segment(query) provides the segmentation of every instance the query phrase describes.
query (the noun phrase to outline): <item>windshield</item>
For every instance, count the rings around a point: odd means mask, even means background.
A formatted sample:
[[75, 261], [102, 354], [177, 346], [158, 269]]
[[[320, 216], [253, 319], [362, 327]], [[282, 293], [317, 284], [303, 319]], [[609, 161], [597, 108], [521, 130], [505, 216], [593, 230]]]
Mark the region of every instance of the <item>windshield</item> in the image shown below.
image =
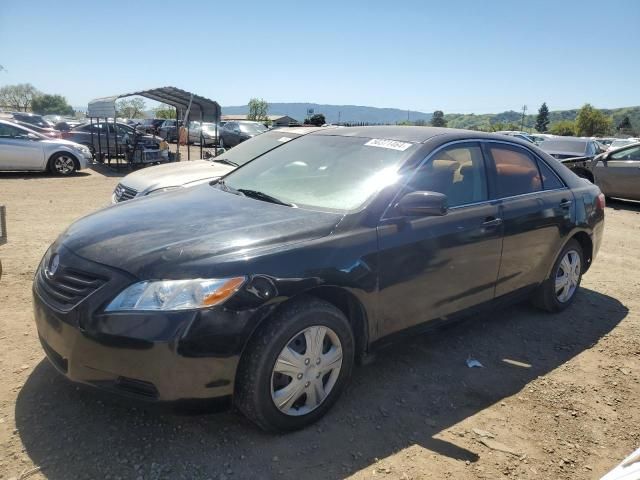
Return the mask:
[[631, 141], [633, 140], [628, 140], [624, 139], [626, 140], [615, 140], [610, 144], [610, 148], [613, 149], [623, 146], [628, 145], [635, 142]]
[[234, 171], [224, 178], [224, 184], [232, 189], [258, 191], [284, 202], [297, 206], [336, 211], [358, 210], [374, 194], [386, 185], [393, 183], [397, 178], [397, 169], [417, 148], [414, 144], [378, 139], [321, 135], [307, 135], [268, 152], [259, 158]]
[[227, 151], [213, 160], [227, 160], [238, 166], [243, 165], [253, 159], [274, 148], [278, 147], [291, 140], [299, 136], [299, 135], [287, 132], [277, 131], [274, 130], [255, 137], [239, 144], [235, 147]]
[[240, 125], [239, 123], [240, 129], [243, 132], [254, 134], [256, 134], [261, 133], [267, 130], [264, 126], [264, 125], [256, 123], [241, 123]]
[[584, 141], [555, 140], [554, 140], [546, 140], [539, 145], [539, 148], [547, 152], [565, 152], [574, 153], [580, 155], [584, 155], [586, 151], [587, 145], [588, 142]]

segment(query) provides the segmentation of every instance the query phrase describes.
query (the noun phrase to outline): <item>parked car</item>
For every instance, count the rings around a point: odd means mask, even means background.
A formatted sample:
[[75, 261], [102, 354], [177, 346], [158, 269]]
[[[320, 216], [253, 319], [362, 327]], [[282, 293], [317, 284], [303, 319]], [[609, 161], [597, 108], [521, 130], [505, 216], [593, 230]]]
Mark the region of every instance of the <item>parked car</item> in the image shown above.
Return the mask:
[[594, 181], [606, 196], [635, 200], [640, 200], [640, 142], [639, 142], [608, 151], [596, 157], [592, 162], [592, 172], [594, 177]]
[[40, 340], [51, 363], [70, 379], [133, 397], [159, 401], [201, 398], [231, 399], [239, 410], [264, 429], [279, 431], [299, 429], [319, 419], [331, 408], [348, 382], [355, 360], [365, 356], [395, 333], [408, 328], [425, 329], [450, 319], [509, 301], [532, 298], [539, 307], [556, 313], [565, 309], [575, 300], [582, 278], [598, 252], [603, 233], [604, 198], [597, 186], [581, 179], [533, 144], [510, 137], [461, 130], [395, 126], [324, 129], [283, 144], [210, 184], [173, 191], [107, 208], [76, 221], [49, 247], [37, 270], [33, 286], [35, 319]]
[[494, 132], [496, 133], [504, 135], [511, 136], [527, 141], [531, 143], [536, 143], [534, 139], [527, 133], [526, 132], [514, 131], [497, 131], [499, 132]]
[[173, 119], [166, 119], [158, 128], [158, 136], [168, 141], [168, 142], [172, 142], [177, 141], [178, 137], [176, 126], [177, 121]]
[[635, 138], [632, 137], [625, 139], [616, 139], [611, 142], [608, 149], [610, 150], [614, 150], [624, 146], [639, 142], [640, 140], [639, 138]]
[[72, 119], [64, 119], [59, 122], [55, 124], [53, 128], [59, 131], [69, 131], [86, 122], [84, 121]]
[[151, 148], [157, 148], [162, 140], [160, 137], [148, 134], [136, 133], [134, 129], [128, 125], [117, 122], [115, 127], [112, 122], [103, 122], [84, 123], [67, 132], [62, 132], [62, 138], [87, 146], [93, 154], [100, 150], [105, 153], [115, 154], [117, 145], [117, 153], [121, 154], [126, 151], [126, 145], [132, 142], [135, 136]]
[[49, 128], [53, 127], [53, 124], [47, 121], [43, 116], [31, 113], [21, 112], [12, 112], [12, 116], [14, 120], [23, 122], [37, 127], [44, 128]]
[[202, 140], [203, 146], [211, 146], [217, 144], [217, 135], [220, 135], [222, 127], [218, 126], [216, 130], [216, 123], [206, 122], [200, 124], [200, 122], [192, 122], [189, 126], [189, 142], [200, 144]]
[[144, 119], [136, 126], [136, 130], [142, 133], [157, 135], [159, 127], [164, 123], [165, 119], [158, 119], [155, 118], [151, 119]]
[[48, 127], [41, 127], [24, 122], [17, 120], [13, 119], [13, 123], [25, 127], [47, 137], [54, 138], [61, 138], [60, 132], [54, 128]]
[[231, 121], [225, 123], [219, 133], [220, 139], [219, 143], [222, 148], [231, 148], [248, 139], [265, 132], [267, 129], [264, 125], [258, 122], [248, 121]]
[[593, 174], [591, 170], [591, 160], [602, 151], [595, 140], [586, 138], [566, 137], [559, 137], [542, 142], [539, 147], [544, 151], [559, 160], [579, 176], [594, 182]]
[[50, 138], [10, 121], [0, 120], [0, 171], [10, 170], [23, 171], [48, 171], [61, 175], [69, 175], [81, 169], [87, 168], [87, 163], [91, 158], [91, 154], [87, 147], [66, 140]]
[[205, 182], [209, 182], [222, 176], [267, 152], [301, 136], [317, 131], [319, 127], [303, 127], [274, 130], [258, 136], [220, 155], [209, 160], [199, 160], [173, 163], [155, 166], [131, 173], [122, 179], [115, 189], [112, 196], [112, 203], [117, 203], [128, 200], [179, 188], [189, 188]]

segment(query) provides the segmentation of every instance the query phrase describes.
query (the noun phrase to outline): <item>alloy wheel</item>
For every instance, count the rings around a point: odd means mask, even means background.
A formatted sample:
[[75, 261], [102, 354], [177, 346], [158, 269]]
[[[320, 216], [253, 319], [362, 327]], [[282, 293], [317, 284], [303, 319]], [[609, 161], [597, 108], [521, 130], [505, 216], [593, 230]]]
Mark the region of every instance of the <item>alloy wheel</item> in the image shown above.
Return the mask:
[[272, 369], [271, 388], [272, 399], [277, 408], [286, 415], [297, 416], [308, 414], [322, 404], [333, 388], [339, 376], [342, 365], [343, 353], [340, 341], [336, 333], [328, 327], [319, 325], [308, 327], [292, 337], [287, 343], [278, 356]]
[[69, 174], [75, 171], [75, 167], [74, 160], [70, 156], [64, 155], [59, 155], [54, 161], [54, 168], [56, 172], [60, 174], [65, 175]]
[[557, 269], [555, 280], [555, 288], [556, 296], [559, 302], [565, 303], [571, 299], [577, 288], [580, 279], [581, 271], [581, 263], [580, 256], [576, 250], [570, 250], [566, 252]]

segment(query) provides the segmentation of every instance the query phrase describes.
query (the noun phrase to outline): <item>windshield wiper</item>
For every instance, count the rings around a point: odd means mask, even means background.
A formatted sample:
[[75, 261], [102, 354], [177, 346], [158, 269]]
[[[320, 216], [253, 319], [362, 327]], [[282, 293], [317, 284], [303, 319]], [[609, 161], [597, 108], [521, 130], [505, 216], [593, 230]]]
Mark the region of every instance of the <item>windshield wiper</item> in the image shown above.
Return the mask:
[[219, 179], [219, 180], [212, 184], [215, 186], [219, 186], [223, 191], [237, 195], [244, 196], [244, 194], [238, 190], [234, 188], [227, 185], [223, 179]]
[[269, 202], [290, 207], [294, 207], [296, 205], [289, 203], [285, 202], [277, 198], [262, 192], [254, 190], [246, 189], [236, 189], [243, 194], [248, 197], [263, 201]]
[[214, 159], [213, 162], [216, 162], [230, 165], [235, 167], [239, 167], [239, 164], [236, 163], [227, 159], [221, 158], [219, 159]]

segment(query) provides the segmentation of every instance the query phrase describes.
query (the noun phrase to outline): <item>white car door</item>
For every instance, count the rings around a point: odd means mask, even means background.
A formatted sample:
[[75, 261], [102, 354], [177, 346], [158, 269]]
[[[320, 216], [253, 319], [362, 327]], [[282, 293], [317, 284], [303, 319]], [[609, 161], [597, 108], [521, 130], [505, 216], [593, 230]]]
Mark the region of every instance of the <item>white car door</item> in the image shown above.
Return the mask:
[[43, 148], [39, 137], [23, 128], [5, 123], [0, 123], [0, 170], [43, 170], [46, 168]]

